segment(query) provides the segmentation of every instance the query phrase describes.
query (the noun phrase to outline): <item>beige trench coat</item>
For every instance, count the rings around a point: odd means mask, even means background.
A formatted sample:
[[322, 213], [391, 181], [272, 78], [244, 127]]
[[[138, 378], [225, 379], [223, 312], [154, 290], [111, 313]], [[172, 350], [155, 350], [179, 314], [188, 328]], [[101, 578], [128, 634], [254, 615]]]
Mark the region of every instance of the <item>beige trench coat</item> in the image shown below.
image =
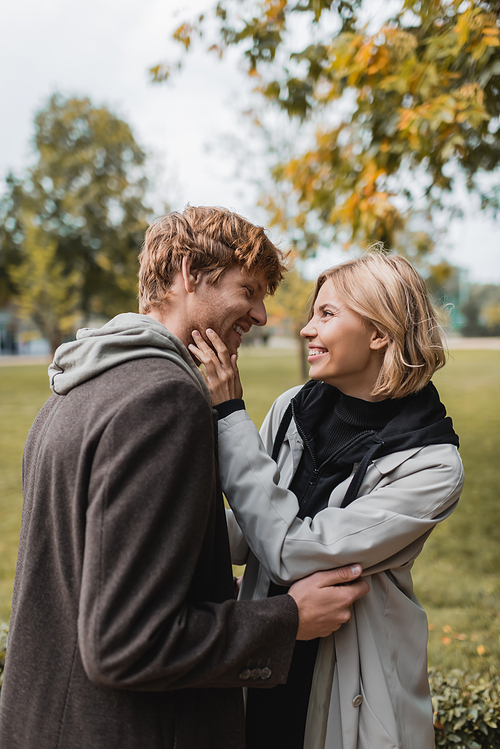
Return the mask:
[[334, 488], [327, 508], [313, 518], [297, 519], [298, 505], [295, 495], [288, 489], [304, 448], [293, 419], [286, 434], [277, 465], [269, 457], [277, 429], [288, 403], [300, 388], [295, 388], [282, 395], [271, 408], [259, 435], [246, 411], [237, 411], [219, 421], [219, 452], [223, 489], [235, 515], [228, 510], [228, 523], [234, 564], [248, 563], [240, 596], [245, 599], [266, 597], [270, 580], [283, 586], [316, 571], [360, 562], [371, 592], [354, 604], [351, 622], [320, 643], [309, 704], [304, 749], [432, 749], [434, 745], [432, 710], [427, 675], [427, 618], [413, 592], [411, 566], [436, 523], [448, 517], [456, 505], [463, 485], [463, 467], [456, 447], [448, 444], [409, 449], [373, 460], [369, 466], [356, 501], [346, 508], [340, 508], [350, 478]]

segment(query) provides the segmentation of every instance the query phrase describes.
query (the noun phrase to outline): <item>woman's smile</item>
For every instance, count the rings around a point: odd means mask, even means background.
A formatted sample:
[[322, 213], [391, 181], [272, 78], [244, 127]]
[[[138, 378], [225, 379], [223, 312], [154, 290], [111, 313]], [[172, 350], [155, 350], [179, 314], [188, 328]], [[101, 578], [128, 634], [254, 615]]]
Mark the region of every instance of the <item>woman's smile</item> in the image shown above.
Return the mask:
[[311, 346], [309, 347], [309, 351], [308, 362], [311, 362], [310, 363], [317, 358], [324, 355], [328, 353], [328, 349], [322, 349], [315, 347]]

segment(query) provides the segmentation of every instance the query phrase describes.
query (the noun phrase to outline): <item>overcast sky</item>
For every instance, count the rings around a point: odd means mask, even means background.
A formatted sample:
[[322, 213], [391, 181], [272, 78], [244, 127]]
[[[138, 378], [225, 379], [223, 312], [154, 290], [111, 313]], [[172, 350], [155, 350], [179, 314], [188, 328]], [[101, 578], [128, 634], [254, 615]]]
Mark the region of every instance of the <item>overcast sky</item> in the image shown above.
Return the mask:
[[[154, 85], [149, 82], [148, 67], [177, 52], [169, 41], [169, 35], [177, 23], [208, 7], [205, 0], [65, 0], [18, 0], [3, 5], [0, 35], [0, 99], [2, 106], [0, 149], [0, 179], [10, 170], [18, 172], [32, 162], [30, 140], [33, 133], [33, 116], [55, 90], [67, 95], [90, 96], [95, 104], [105, 104], [130, 123], [140, 144], [154, 154], [160, 172], [157, 207], [165, 200], [175, 209], [182, 209], [184, 203], [222, 205], [237, 211], [254, 221], [264, 221], [263, 216], [255, 206], [257, 193], [255, 185], [245, 176], [238, 178], [238, 167], [231, 136], [242, 132], [241, 111], [248, 102], [249, 82], [237, 70], [233, 60], [223, 63], [200, 53], [193, 56], [172, 84]], [[464, 196], [463, 205], [468, 216], [465, 221], [453, 220], [439, 247], [450, 261], [468, 269], [470, 280], [500, 283], [500, 220], [495, 223], [479, 212], [475, 202]], [[250, 168], [254, 177], [264, 176], [265, 165], [258, 158]], [[321, 266], [337, 260], [337, 252], [320, 262]]]

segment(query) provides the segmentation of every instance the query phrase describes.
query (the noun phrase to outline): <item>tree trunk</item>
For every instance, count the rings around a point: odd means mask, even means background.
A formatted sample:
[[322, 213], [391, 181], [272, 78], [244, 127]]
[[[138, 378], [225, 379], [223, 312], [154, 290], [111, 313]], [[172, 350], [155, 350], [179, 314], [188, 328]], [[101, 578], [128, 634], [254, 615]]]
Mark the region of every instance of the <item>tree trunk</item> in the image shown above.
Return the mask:
[[308, 352], [307, 343], [306, 339], [302, 338], [297, 331], [298, 339], [298, 349], [301, 381], [306, 382], [309, 378], [309, 369], [307, 360], [307, 356]]
[[49, 342], [52, 354], [52, 358], [54, 358], [55, 350], [61, 345], [62, 341], [62, 334], [60, 330], [54, 330], [49, 336]]

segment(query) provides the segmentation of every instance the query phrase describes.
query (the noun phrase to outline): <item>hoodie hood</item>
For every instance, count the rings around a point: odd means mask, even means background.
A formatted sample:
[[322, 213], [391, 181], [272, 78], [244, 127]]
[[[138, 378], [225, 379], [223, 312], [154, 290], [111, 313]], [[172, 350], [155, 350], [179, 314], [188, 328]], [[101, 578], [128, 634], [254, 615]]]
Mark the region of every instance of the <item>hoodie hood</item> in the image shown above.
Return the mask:
[[56, 350], [54, 358], [48, 369], [51, 390], [58, 395], [65, 395], [82, 383], [113, 367], [131, 360], [152, 357], [163, 357], [175, 363], [191, 376], [211, 404], [211, 396], [202, 375], [186, 348], [179, 339], [167, 330], [162, 324], [148, 316], [132, 313], [124, 313], [116, 316], [100, 329], [84, 328], [77, 331], [76, 340], [63, 344]]

